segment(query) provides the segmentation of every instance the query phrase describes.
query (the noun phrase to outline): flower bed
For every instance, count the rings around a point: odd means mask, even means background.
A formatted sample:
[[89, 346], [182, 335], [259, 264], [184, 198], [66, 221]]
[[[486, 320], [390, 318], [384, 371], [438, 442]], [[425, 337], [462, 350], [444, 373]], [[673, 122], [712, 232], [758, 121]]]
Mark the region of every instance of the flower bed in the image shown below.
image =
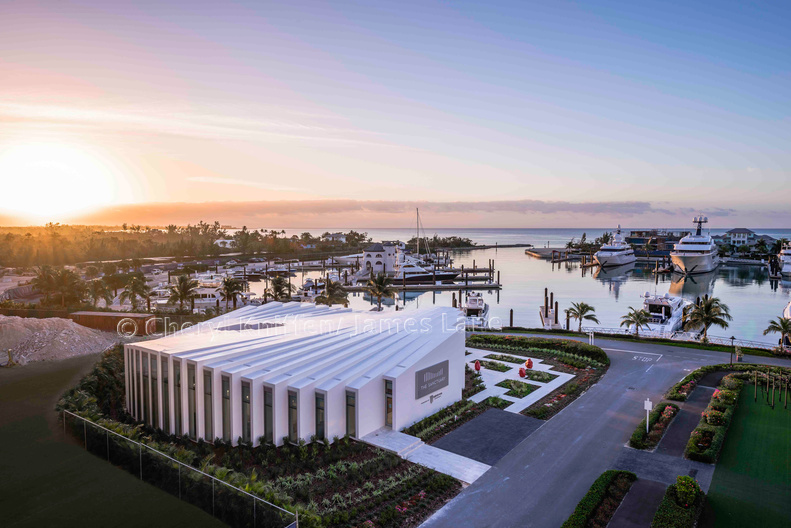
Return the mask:
[[[665, 399], [676, 401], [685, 401], [699, 381], [708, 373], [719, 371], [744, 372], [752, 372], [758, 369], [759, 375], [767, 369], [767, 365], [745, 364], [734, 363], [733, 365], [727, 364], [710, 365], [702, 367], [692, 372], [670, 388], [666, 394]], [[787, 367], [778, 367], [772, 366], [772, 370], [779, 369], [787, 376], [791, 373], [791, 368]]]
[[494, 361], [479, 360], [481, 367], [501, 372], [505, 372], [513, 368]]
[[715, 463], [734, 413], [742, 383], [735, 377], [743, 374], [728, 374], [722, 381], [719, 387], [714, 392], [708, 406], [701, 414], [701, 419], [699, 425], [691, 434], [685, 450], [685, 455], [688, 459], [709, 463]]
[[556, 365], [554, 368], [559, 369], [565, 372], [575, 374], [575, 379], [561, 386], [542, 398], [526, 409], [520, 412], [524, 415], [546, 420], [549, 419], [571, 403], [599, 380], [606, 370], [605, 369], [587, 368], [581, 369]]
[[607, 470], [596, 479], [586, 494], [580, 501], [572, 514], [563, 524], [561, 528], [602, 528], [606, 527], [615, 511], [636, 479], [636, 474], [627, 471]]
[[498, 360], [501, 361], [518, 364], [524, 364], [525, 360], [517, 357], [503, 354], [490, 354], [485, 356], [486, 359]]
[[696, 526], [704, 507], [706, 495], [700, 489], [699, 485], [689, 476], [679, 476], [676, 484], [671, 484], [667, 489], [665, 495], [656, 512], [651, 525], [652, 528], [692, 528]]
[[558, 376], [554, 374], [548, 372], [528, 369], [526, 371], [526, 376], [529, 380], [547, 383], [557, 378]]
[[505, 394], [505, 395], [518, 398], [523, 398], [531, 393], [540, 387], [518, 380], [504, 380], [496, 384], [496, 386], [509, 389]]
[[673, 403], [667, 402], [661, 402], [649, 413], [648, 420], [649, 432], [646, 434], [646, 420], [644, 419], [640, 422], [630, 438], [629, 446], [638, 449], [653, 449], [659, 442], [673, 419], [678, 413], [679, 407]]
[[570, 357], [585, 358], [594, 362], [599, 365], [609, 365], [610, 360], [606, 353], [599, 347], [573, 340], [513, 336], [485, 335], [476, 334], [469, 337], [467, 341], [468, 346], [501, 347], [508, 350], [528, 350], [537, 349], [559, 353], [559, 356], [566, 354]]
[[486, 387], [480, 374], [472, 369], [469, 365], [465, 365], [465, 386], [462, 392], [462, 398], [467, 399], [473, 395], [486, 389]]

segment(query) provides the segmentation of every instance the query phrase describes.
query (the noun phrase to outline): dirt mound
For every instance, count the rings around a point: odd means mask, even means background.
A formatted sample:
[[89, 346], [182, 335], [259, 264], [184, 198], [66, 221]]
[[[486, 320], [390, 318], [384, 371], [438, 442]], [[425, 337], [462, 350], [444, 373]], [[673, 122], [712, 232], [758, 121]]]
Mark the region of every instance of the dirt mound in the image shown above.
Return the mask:
[[57, 318], [35, 319], [37, 318], [9, 317], [0, 315], [0, 364], [6, 363], [8, 356], [8, 350], [11, 350], [13, 361], [20, 365], [35, 361], [52, 361], [101, 352], [115, 344], [119, 340], [115, 334], [102, 332], [78, 325], [69, 319]]

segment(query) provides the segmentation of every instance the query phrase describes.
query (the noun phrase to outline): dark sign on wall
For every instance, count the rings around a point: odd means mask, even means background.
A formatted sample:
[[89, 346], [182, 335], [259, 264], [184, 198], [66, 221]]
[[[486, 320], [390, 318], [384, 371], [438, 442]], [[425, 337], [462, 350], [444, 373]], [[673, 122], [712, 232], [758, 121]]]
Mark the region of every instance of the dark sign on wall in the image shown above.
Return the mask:
[[447, 360], [424, 369], [417, 371], [415, 375], [415, 390], [416, 394], [415, 398], [419, 399], [447, 386], [449, 382], [448, 369], [449, 371], [449, 361]]

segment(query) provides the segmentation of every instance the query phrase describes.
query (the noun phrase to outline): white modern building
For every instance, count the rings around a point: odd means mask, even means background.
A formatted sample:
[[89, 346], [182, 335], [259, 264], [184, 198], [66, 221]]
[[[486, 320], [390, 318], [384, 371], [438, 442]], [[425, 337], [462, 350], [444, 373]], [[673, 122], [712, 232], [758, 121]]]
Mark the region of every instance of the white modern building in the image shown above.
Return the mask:
[[173, 434], [186, 434], [195, 439], [253, 442], [256, 446], [261, 440], [276, 443], [349, 436], [359, 438], [384, 426], [399, 430], [461, 399], [464, 382], [464, 326], [458, 324], [459, 311], [449, 308], [430, 308], [407, 312], [364, 312], [293, 302], [248, 306], [164, 338], [125, 345], [126, 406], [134, 418]]
[[361, 269], [368, 273], [395, 273], [398, 261], [398, 247], [393, 243], [376, 243], [369, 246], [363, 250], [363, 260]]

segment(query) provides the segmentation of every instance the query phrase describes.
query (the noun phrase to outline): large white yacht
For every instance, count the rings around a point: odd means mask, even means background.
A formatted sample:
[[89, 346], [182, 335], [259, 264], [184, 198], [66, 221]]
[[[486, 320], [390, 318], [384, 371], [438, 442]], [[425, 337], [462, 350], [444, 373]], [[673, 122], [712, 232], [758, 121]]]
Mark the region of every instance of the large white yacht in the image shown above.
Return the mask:
[[393, 280], [395, 284], [407, 283], [416, 284], [432, 284], [435, 282], [445, 282], [454, 280], [459, 275], [459, 271], [445, 270], [428, 270], [411, 262], [405, 262], [400, 264]]
[[696, 216], [693, 221], [696, 225], [696, 232], [684, 237], [677, 243], [670, 255], [675, 270], [685, 274], [705, 273], [716, 269], [720, 262], [717, 245], [709, 234], [702, 234], [702, 224], [709, 222], [706, 216]]
[[619, 224], [617, 229], [613, 236], [612, 242], [601, 246], [600, 250], [596, 252], [594, 256], [596, 260], [601, 267], [609, 267], [620, 266], [633, 263], [637, 260], [634, 252], [630, 245], [624, 241], [621, 232], [621, 227]]
[[682, 325], [684, 308], [692, 303], [680, 297], [673, 297], [668, 294], [660, 295], [651, 295], [648, 291], [644, 295], [643, 309], [650, 314], [649, 329], [661, 334], [670, 333], [680, 330]]
[[791, 277], [791, 243], [785, 243], [782, 248], [778, 255], [778, 259], [781, 272], [781, 275], [785, 277]]

